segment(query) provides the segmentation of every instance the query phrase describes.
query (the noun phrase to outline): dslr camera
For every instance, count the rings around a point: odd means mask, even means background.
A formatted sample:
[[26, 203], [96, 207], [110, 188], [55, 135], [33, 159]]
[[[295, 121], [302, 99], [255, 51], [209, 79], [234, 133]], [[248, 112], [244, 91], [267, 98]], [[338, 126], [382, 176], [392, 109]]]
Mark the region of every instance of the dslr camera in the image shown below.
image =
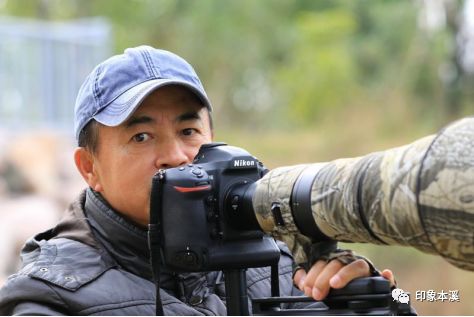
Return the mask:
[[161, 228], [160, 242], [161, 256], [165, 266], [174, 271], [192, 272], [269, 266], [278, 263], [280, 252], [274, 240], [261, 231], [253, 211], [252, 200], [255, 184], [267, 171], [261, 162], [242, 149], [221, 143], [210, 143], [202, 146], [192, 164], [161, 171], [154, 177], [152, 187], [151, 216], [156, 216]]

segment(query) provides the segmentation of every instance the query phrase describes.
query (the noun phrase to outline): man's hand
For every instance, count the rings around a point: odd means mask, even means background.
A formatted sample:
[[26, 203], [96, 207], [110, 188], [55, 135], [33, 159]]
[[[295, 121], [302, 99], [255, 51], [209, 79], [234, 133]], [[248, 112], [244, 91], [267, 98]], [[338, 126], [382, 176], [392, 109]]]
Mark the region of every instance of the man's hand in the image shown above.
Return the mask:
[[[304, 269], [298, 270], [294, 276], [294, 284], [309, 297], [312, 297], [316, 300], [321, 300], [325, 298], [329, 292], [330, 288], [338, 289], [343, 287], [348, 284], [351, 280], [361, 277], [370, 277], [370, 268], [366, 261], [359, 259], [349, 264], [345, 265], [336, 259], [334, 259], [328, 263], [321, 260], [316, 262], [311, 268], [307, 274]], [[391, 270], [386, 269], [381, 272], [382, 276], [390, 281], [391, 285], [394, 286], [395, 282], [393, 274]]]

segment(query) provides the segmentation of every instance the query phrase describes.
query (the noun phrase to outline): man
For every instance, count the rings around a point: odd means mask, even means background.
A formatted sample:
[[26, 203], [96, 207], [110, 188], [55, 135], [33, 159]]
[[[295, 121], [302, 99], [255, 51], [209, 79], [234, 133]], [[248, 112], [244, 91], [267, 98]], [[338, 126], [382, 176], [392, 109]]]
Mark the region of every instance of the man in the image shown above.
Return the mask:
[[[191, 162], [202, 144], [211, 142], [213, 137], [210, 103], [199, 79], [190, 65], [181, 58], [169, 52], [143, 46], [126, 50], [124, 54], [113, 57], [98, 65], [87, 78], [79, 92], [75, 110], [75, 131], [79, 146], [74, 155], [76, 166], [89, 187], [70, 207], [61, 222], [54, 228], [38, 235], [28, 242], [22, 252], [23, 266], [19, 273], [11, 277], [0, 293], [0, 314], [69, 314], [76, 315], [99, 314], [152, 315], [155, 311], [155, 290], [152, 281], [145, 227], [148, 223], [151, 178], [158, 170], [174, 167]], [[222, 272], [183, 274], [164, 271], [160, 277], [162, 286], [160, 293], [165, 315], [222, 315], [226, 313]], [[304, 275], [300, 270], [298, 274], [301, 289], [318, 299], [324, 298], [329, 289], [330, 282], [340, 288], [354, 278], [370, 275], [369, 264], [362, 260], [356, 260], [346, 266], [336, 259], [328, 263], [320, 261], [317, 270], [310, 271], [311, 276], [317, 276], [315, 286], [307, 290], [302, 279]], [[249, 298], [270, 296], [268, 267], [247, 270]], [[296, 294], [297, 290], [292, 285], [292, 261], [288, 249], [281, 243], [280, 280], [282, 295]]]

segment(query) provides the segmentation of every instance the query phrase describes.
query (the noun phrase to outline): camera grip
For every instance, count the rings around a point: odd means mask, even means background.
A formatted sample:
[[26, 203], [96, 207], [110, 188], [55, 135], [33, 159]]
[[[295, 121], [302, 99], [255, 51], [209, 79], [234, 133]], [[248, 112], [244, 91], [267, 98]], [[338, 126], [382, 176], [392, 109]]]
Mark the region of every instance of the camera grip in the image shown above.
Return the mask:
[[[201, 168], [191, 164], [174, 169], [166, 170], [163, 178], [160, 222], [162, 230], [160, 240], [163, 262], [168, 268], [178, 271], [200, 271], [205, 261], [205, 248], [209, 244], [208, 239], [209, 234], [206, 216], [207, 213], [204, 204], [211, 191], [211, 186], [208, 173]], [[181, 232], [186, 232], [185, 236]]]

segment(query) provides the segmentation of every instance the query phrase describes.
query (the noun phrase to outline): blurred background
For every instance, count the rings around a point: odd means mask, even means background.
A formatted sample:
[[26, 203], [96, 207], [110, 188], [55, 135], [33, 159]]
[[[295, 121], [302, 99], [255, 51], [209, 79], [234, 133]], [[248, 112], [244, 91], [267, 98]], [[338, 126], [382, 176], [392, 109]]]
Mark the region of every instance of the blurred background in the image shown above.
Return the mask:
[[[62, 211], [84, 186], [73, 164], [73, 106], [78, 89], [85, 77], [97, 63], [132, 46], [146, 44], [170, 50], [182, 56], [195, 66], [213, 103], [216, 139], [246, 148], [270, 167], [356, 156], [405, 144], [423, 136], [434, 133], [449, 122], [472, 113], [474, 99], [474, 0], [356, 0], [352, 1], [270, 0], [185, 1], [169, 0], [0, 0], [0, 284], [17, 268], [19, 248], [30, 235], [54, 225]], [[455, 268], [440, 258], [405, 248], [350, 244], [345, 245], [371, 258], [379, 268], [393, 269], [400, 287], [411, 294], [412, 303], [421, 315], [474, 315], [474, 273]], [[459, 302], [415, 300], [416, 290], [442, 292], [458, 291]]]

